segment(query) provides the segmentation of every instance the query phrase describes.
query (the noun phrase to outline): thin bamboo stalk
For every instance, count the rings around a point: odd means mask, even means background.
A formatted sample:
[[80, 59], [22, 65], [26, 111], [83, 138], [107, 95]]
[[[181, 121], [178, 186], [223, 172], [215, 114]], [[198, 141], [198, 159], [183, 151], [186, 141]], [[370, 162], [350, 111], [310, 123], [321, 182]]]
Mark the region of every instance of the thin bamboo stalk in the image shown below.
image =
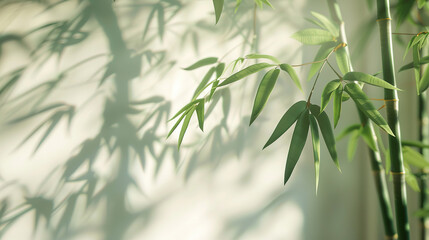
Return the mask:
[[[384, 96], [386, 100], [396, 100], [394, 101], [386, 101], [387, 120], [389, 125], [395, 136], [389, 136], [389, 147], [391, 162], [391, 171], [393, 178], [396, 219], [396, 224], [399, 237], [399, 240], [410, 240], [406, 192], [405, 177], [401, 141], [400, 125], [398, 116], [399, 112], [398, 95], [396, 90], [384, 89]], [[396, 87], [396, 83], [393, 56], [392, 41], [391, 26], [390, 5], [389, 0], [377, 0], [377, 21], [379, 26], [380, 36], [380, 41], [384, 80]]]
[[[380, 207], [383, 220], [386, 239], [395, 239], [397, 236], [396, 231], [394, 225], [393, 217], [389, 195], [388, 189], [385, 177], [384, 168], [383, 168], [379, 149], [377, 144], [376, 146], [376, 151], [375, 151], [368, 147], [370, 158], [370, 160], [375, 182], [377, 195], [379, 202]], [[340, 8], [336, 0], [328, 0], [329, 10], [330, 8], [331, 15], [334, 20], [339, 26], [339, 33], [340, 41], [347, 44], [347, 40], [345, 30], [345, 25], [341, 15]], [[363, 112], [358, 109], [358, 111], [361, 123], [364, 126], [368, 125], [374, 142], [377, 143], [377, 138], [372, 123], [368, 119]], [[349, 60], [349, 67], [352, 72], [354, 67], [352, 65], [348, 47], [346, 45], [345, 49]]]

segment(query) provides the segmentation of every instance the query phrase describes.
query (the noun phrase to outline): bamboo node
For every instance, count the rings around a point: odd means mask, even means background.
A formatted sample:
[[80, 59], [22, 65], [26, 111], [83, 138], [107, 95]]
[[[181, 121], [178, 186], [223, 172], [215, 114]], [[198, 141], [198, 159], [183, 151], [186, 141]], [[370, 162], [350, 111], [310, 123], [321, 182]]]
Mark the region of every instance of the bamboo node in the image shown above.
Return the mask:
[[394, 175], [405, 175], [405, 172], [395, 172], [391, 171], [391, 174]]
[[385, 239], [387, 240], [391, 240], [398, 239], [398, 235], [396, 234], [392, 235], [394, 236], [385, 236]]
[[376, 21], [378, 22], [381, 21], [389, 21], [393, 19], [390, 18], [385, 18], [381, 19], [377, 19]]

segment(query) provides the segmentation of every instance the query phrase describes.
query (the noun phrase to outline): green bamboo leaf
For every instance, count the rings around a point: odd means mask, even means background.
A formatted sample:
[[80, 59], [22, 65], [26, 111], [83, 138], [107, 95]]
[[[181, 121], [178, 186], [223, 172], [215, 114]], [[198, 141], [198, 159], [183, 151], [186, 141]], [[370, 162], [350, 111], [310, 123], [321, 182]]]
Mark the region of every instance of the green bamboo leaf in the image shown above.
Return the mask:
[[318, 127], [316, 119], [313, 115], [310, 115], [310, 126], [312, 138], [313, 151], [314, 161], [315, 172], [316, 186], [316, 195], [317, 193], [319, 182], [319, 176], [320, 156], [320, 141]]
[[339, 31], [335, 24], [327, 18], [324, 16], [316, 12], [311, 12], [312, 15], [316, 18], [322, 23], [323, 27], [324, 28], [330, 32], [332, 36], [337, 36], [339, 35]]
[[256, 54], [249, 54], [245, 56], [245, 58], [250, 59], [267, 59], [272, 61], [277, 64], [281, 63], [280, 62], [278, 59], [273, 56], [269, 55], [259, 54], [254, 53]]
[[213, 0], [214, 7], [216, 19], [216, 24], [217, 24], [219, 20], [223, 9], [224, 1], [225, 0]]
[[418, 86], [419, 94], [420, 94], [427, 90], [427, 89], [429, 86], [429, 69], [428, 71], [429, 67], [428, 69], [427, 67], [419, 83], [419, 88]]
[[253, 65], [252, 65], [232, 75], [219, 84], [219, 87], [227, 85], [242, 79], [254, 73], [258, 72], [263, 69], [274, 66], [276, 65], [265, 63], [258, 63]]
[[189, 66], [183, 69], [186, 70], [188, 70], [186, 71], [197, 69], [197, 68], [212, 64], [216, 63], [218, 59], [219, 58], [213, 57], [209, 57], [200, 60]]
[[281, 70], [282, 70], [288, 73], [291, 78], [297, 87], [302, 91], [303, 91], [297, 74], [296, 75], [296, 71], [293, 68], [293, 67], [288, 64], [280, 64], [279, 66]]
[[336, 90], [334, 92], [333, 108], [334, 116], [334, 129], [337, 125], [340, 117], [341, 112], [342, 98], [343, 86], [340, 84]]
[[417, 46], [413, 46], [413, 57], [414, 69], [414, 73], [416, 85], [417, 93], [420, 93], [419, 86], [420, 88], [420, 68], [422, 68], [418, 64], [420, 61], [420, 55], [419, 50]]
[[242, 0], [236, 0], [236, 3], [234, 12], [235, 14], [238, 10], [238, 9], [242, 2]]
[[199, 95], [209, 81], [211, 77], [212, 77], [214, 73], [216, 68], [214, 67], [213, 67], [209, 69], [209, 70], [203, 78], [202, 80], [196, 89], [193, 96], [192, 100], [195, 100]]
[[389, 89], [400, 90], [382, 79], [379, 78], [372, 75], [361, 72], [349, 72], [345, 74], [343, 78], [345, 80], [357, 81], [361, 82], [380, 87], [387, 89]]
[[313, 63], [311, 66], [309, 71], [307, 80], [311, 80], [312, 77], [317, 74], [317, 73], [323, 64], [323, 60], [327, 58], [332, 51], [333, 51], [336, 46], [336, 44], [331, 42], [329, 43], [322, 44], [317, 53], [314, 60], [313, 59]]
[[[408, 63], [400, 68], [399, 71], [399, 72], [413, 68], [414, 68], [415, 64], [414, 61], [409, 63]], [[421, 65], [429, 63], [429, 56], [424, 57], [420, 58], [420, 63], [419, 61], [418, 65]]]
[[201, 100], [197, 106], [196, 107], [196, 111], [199, 124], [199, 126], [202, 132], [203, 130], [204, 132], [203, 128], [204, 130], [204, 109], [205, 111], [204, 104], [205, 104], [204, 100]]
[[318, 122], [320, 130], [322, 134], [324, 140], [332, 159], [333, 159], [334, 163], [340, 172], [342, 172], [341, 171], [338, 160], [335, 142], [335, 139], [333, 131], [331, 126], [330, 121], [326, 113], [327, 112], [321, 112], [320, 107], [316, 105], [311, 105], [310, 109], [312, 113], [316, 118]]
[[219, 83], [219, 80], [217, 80], [213, 82], [212, 86], [208, 99], [210, 101], [212, 99], [213, 95], [217, 88]]
[[416, 38], [416, 36], [413, 36], [408, 43], [404, 53], [403, 60], [404, 60], [408, 53], [409, 49], [411, 49], [413, 45], [413, 43]]
[[361, 128], [361, 124], [354, 124], [352, 125], [351, 125], [346, 128], [336, 137], [336, 141], [339, 141], [346, 136], [351, 133], [360, 129]]
[[223, 74], [225, 67], [225, 63], [219, 63], [216, 67], [216, 79], [217, 79]]
[[345, 91], [349, 94], [356, 104], [361, 111], [370, 119], [382, 129], [392, 136], [394, 136], [393, 132], [392, 131], [385, 120], [373, 105], [370, 101], [366, 95], [360, 88], [358, 85], [353, 83], [354, 84], [347, 84], [345, 87]]
[[262, 2], [272, 8], [274, 8], [271, 3], [267, 0], [261, 0]]
[[300, 116], [295, 127], [291, 141], [286, 163], [284, 179], [284, 184], [286, 184], [289, 179], [298, 160], [301, 154], [305, 144], [307, 138], [309, 127], [309, 111], [305, 110]]
[[325, 87], [322, 93], [321, 100], [321, 111], [325, 111], [324, 110], [328, 104], [334, 92], [341, 84], [340, 80], [337, 79], [337, 80], [330, 81]]
[[401, 143], [404, 146], [408, 146], [420, 148], [429, 148], [429, 145], [423, 143], [418, 141], [410, 141], [402, 140]]
[[336, 57], [336, 61], [339, 68], [342, 74], [346, 74], [346, 73], [350, 72], [350, 64], [347, 53], [344, 47], [340, 47], [335, 51]]
[[182, 115], [176, 122], [172, 128], [167, 135], [167, 137], [165, 138], [167, 138], [174, 132], [177, 127], [187, 114], [188, 113], [190, 109], [187, 110], [187, 111], [182, 114]]
[[195, 100], [194, 100], [187, 104], [183, 107], [171, 118], [168, 120], [170, 121], [178, 116], [182, 113], [186, 111], [187, 110], [189, 110], [191, 106], [192, 106], [196, 103], [197, 103], [203, 99], [197, 99]]
[[181, 144], [183, 140], [183, 138], [187, 129], [189, 125], [190, 120], [196, 108], [194, 105], [188, 112], [187, 112], [183, 122], [181, 130], [179, 135], [178, 144], [178, 149], [180, 149]]
[[295, 122], [301, 114], [306, 108], [307, 102], [305, 101], [299, 101], [290, 107], [287, 111], [282, 117], [277, 125], [269, 139], [262, 149], [264, 149], [274, 142], [290, 128]]
[[420, 9], [426, 4], [426, 0], [417, 0], [418, 4], [418, 8]]
[[351, 135], [349, 141], [347, 151], [348, 160], [351, 161], [352, 161], [355, 155], [358, 143], [358, 140], [360, 135], [360, 131], [354, 131]]
[[278, 77], [280, 70], [278, 69], [272, 69], [265, 74], [258, 88], [256, 96], [254, 102], [251, 117], [249, 126], [250, 126], [259, 115], [267, 102], [270, 95], [274, 87]]
[[429, 167], [429, 162], [425, 160], [425, 158], [420, 153], [413, 149], [407, 146], [404, 146], [403, 149], [403, 156], [404, 160], [406, 163], [421, 169]]
[[329, 32], [325, 30], [312, 28], [308, 28], [310, 29], [305, 29], [297, 32], [292, 35], [292, 39], [293, 38], [302, 43], [308, 45], [318, 45], [329, 42], [335, 42], [336, 38]]
[[413, 175], [411, 170], [407, 164], [404, 164], [405, 174], [405, 180], [406, 182], [414, 191], [419, 192], [420, 192], [419, 184], [418, 183], [417, 179], [415, 175]]
[[363, 139], [368, 146], [369, 147], [374, 151], [378, 151], [377, 147], [377, 143], [375, 142], [376, 136], [373, 137], [372, 134], [371, 130], [368, 123], [363, 127], [361, 127], [361, 135]]

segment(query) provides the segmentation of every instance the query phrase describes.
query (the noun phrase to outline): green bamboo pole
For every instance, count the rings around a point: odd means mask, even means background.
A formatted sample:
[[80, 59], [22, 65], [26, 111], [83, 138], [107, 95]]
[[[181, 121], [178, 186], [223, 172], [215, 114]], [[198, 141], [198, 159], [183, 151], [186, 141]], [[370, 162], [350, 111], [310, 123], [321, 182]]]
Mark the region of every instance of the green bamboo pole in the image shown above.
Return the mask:
[[[419, 124], [419, 140], [425, 144], [429, 144], [429, 123], [427, 107], [427, 92], [423, 92], [418, 96], [419, 108], [418, 116]], [[420, 187], [421, 191], [420, 196], [420, 208], [424, 209], [429, 207], [429, 194], [427, 182], [427, 172], [429, 169], [422, 169], [420, 177]], [[421, 240], [429, 240], [429, 232], [427, 229], [429, 222], [429, 217], [422, 217], [420, 219], [421, 227], [420, 225], [421, 231]], [[428, 159], [429, 155], [429, 150], [421, 148], [420, 151], [426, 160]]]
[[[384, 97], [386, 101], [387, 121], [395, 136], [389, 136], [389, 147], [391, 162], [391, 172], [393, 177], [395, 209], [396, 215], [396, 224], [399, 237], [399, 240], [410, 240], [406, 193], [405, 176], [401, 143], [400, 127], [398, 114], [399, 114], [398, 94], [396, 90], [384, 89]], [[377, 0], [377, 21], [379, 26], [381, 50], [384, 80], [393, 85], [396, 86], [395, 72], [394, 68], [392, 43], [390, 5], [389, 0]]]
[[[377, 195], [379, 202], [380, 207], [383, 220], [384, 226], [385, 235], [386, 239], [396, 239], [397, 237], [396, 231], [394, 225], [393, 217], [389, 195], [387, 184], [386, 182], [384, 168], [383, 168], [379, 149], [377, 144], [376, 146], [376, 151], [375, 151], [368, 147], [370, 158], [370, 160], [375, 182]], [[347, 44], [347, 39], [345, 31], [345, 25], [343, 20], [341, 14], [340, 8], [336, 0], [328, 0], [328, 5], [333, 19], [339, 26], [339, 33], [340, 41]], [[377, 143], [377, 138], [375, 134], [373, 125], [368, 119], [364, 113], [358, 109], [360, 119], [363, 126], [368, 126], [370, 130], [373, 141]], [[349, 67], [352, 72], [353, 68], [351, 61], [348, 47], [346, 45], [345, 49], [347, 56], [349, 60]]]

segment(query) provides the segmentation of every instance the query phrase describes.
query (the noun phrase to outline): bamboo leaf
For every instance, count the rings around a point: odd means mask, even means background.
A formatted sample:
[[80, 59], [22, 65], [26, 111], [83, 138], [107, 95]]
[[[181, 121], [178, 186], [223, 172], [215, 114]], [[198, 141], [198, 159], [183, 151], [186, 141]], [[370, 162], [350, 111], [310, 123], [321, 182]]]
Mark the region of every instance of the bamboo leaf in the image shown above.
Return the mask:
[[334, 23], [332, 23], [329, 19], [322, 15], [316, 12], [311, 12], [311, 14], [321, 22], [325, 29], [329, 31], [330, 32], [332, 36], [338, 36], [339, 32], [338, 28], [336, 27]]
[[263, 147], [264, 149], [270, 145], [274, 142], [290, 128], [295, 122], [301, 114], [306, 108], [307, 102], [305, 101], [299, 101], [290, 107], [287, 111], [282, 117], [267, 142]]
[[379, 78], [372, 75], [360, 72], [349, 72], [345, 74], [343, 78], [345, 80], [357, 81], [361, 82], [380, 87], [387, 89], [389, 89], [400, 90], [382, 79]]
[[419, 50], [417, 46], [413, 46], [413, 55], [414, 71], [415, 81], [416, 83], [417, 93], [420, 93], [420, 68], [422, 68], [418, 64], [420, 61], [420, 55]]
[[310, 68], [307, 80], [310, 80], [319, 70], [323, 64], [323, 60], [327, 58], [332, 51], [333, 51], [336, 46], [337, 45], [331, 42], [329, 43], [322, 44], [317, 53], [314, 60], [313, 59], [313, 63]]
[[218, 58], [214, 57], [209, 57], [200, 60], [189, 66], [183, 69], [188, 71], [190, 70], [192, 70], [208, 65], [213, 64], [217, 62]]
[[189, 125], [190, 120], [196, 108], [194, 105], [188, 112], [187, 112], [183, 122], [181, 130], [179, 135], [178, 144], [178, 149], [180, 149], [181, 144], [183, 140], [183, 138], [187, 129]]
[[168, 120], [170, 121], [178, 116], [182, 113], [189, 109], [190, 109], [190, 107], [194, 105], [194, 104], [199, 102], [202, 99], [198, 99], [194, 100], [187, 104], [183, 107], [171, 118]]
[[339, 141], [346, 136], [351, 133], [360, 129], [361, 125], [362, 124], [354, 124], [352, 125], [351, 125], [346, 128], [336, 137], [336, 141]]
[[219, 63], [216, 67], [216, 79], [217, 79], [223, 74], [225, 67], [225, 63]]
[[347, 84], [345, 87], [345, 91], [349, 94], [356, 104], [361, 111], [378, 126], [389, 134], [393, 136], [394, 136], [393, 132], [392, 131], [385, 120], [381, 115], [375, 108], [366, 95], [360, 88], [357, 84]]
[[214, 67], [212, 67], [206, 74], [203, 78], [202, 80], [196, 89], [193, 96], [192, 100], [194, 100], [198, 97], [201, 92], [205, 87], [214, 73], [216, 68]]
[[274, 8], [271, 3], [267, 0], [261, 0], [262, 2], [272, 8]]
[[423, 143], [418, 141], [408, 141], [402, 140], [401, 142], [402, 146], [410, 146], [420, 148], [429, 148], [429, 145]]
[[292, 35], [292, 39], [293, 38], [302, 43], [308, 45], [318, 45], [329, 42], [335, 42], [336, 40], [334, 36], [329, 32], [325, 30], [312, 28], [308, 28], [310, 29], [305, 29], [297, 32]]
[[204, 128], [204, 109], [205, 111], [204, 104], [204, 100], [201, 100], [197, 106], [196, 109], [197, 116], [199, 124], [199, 126], [201, 130], [201, 131], [205, 131], [203, 130]]
[[340, 117], [341, 112], [342, 98], [343, 86], [340, 84], [336, 90], [334, 92], [333, 108], [334, 116], [334, 129], [337, 125]]
[[212, 99], [213, 95], [217, 88], [219, 83], [219, 80], [217, 80], [213, 82], [212, 86], [208, 99], [210, 101]]
[[342, 74], [346, 74], [346, 73], [350, 72], [350, 67], [349, 69], [350, 63], [348, 57], [348, 56], [344, 47], [340, 47], [335, 51], [336, 57], [336, 61], [339, 68]]
[[259, 54], [254, 53], [256, 54], [249, 54], [245, 56], [245, 58], [250, 59], [267, 59], [272, 61], [277, 64], [281, 63], [280, 62], [278, 59], [273, 56], [269, 55]]
[[227, 85], [242, 79], [254, 73], [258, 72], [263, 69], [274, 66], [276, 65], [265, 63], [258, 63], [253, 65], [252, 65], [232, 75], [219, 84], [219, 87]]
[[222, 13], [224, 2], [224, 0], [213, 0], [214, 7], [216, 19], [216, 24], [217, 24], [219, 20]]
[[368, 146], [369, 147], [374, 151], [378, 151], [377, 147], [377, 143], [375, 142], [376, 136], [373, 137], [371, 131], [371, 130], [368, 123], [363, 127], [361, 129], [361, 135], [363, 139]]
[[160, 37], [161, 41], [162, 40], [164, 35], [165, 29], [164, 31], [165, 27], [164, 13], [164, 9], [162, 5], [160, 3], [157, 8], [158, 24], [158, 33]]
[[301, 86], [300, 81], [296, 72], [293, 68], [293, 67], [288, 64], [280, 64], [279, 66], [281, 70], [282, 70], [288, 73], [291, 78], [297, 87], [302, 91], [303, 91]]
[[404, 160], [406, 163], [421, 169], [429, 167], [429, 162], [425, 160], [425, 158], [418, 152], [411, 148], [407, 146], [406, 146], [404, 147], [403, 148], [403, 154]]
[[427, 89], [429, 86], [429, 69], [428, 71], [429, 67], [428, 69], [427, 67], [419, 83], [419, 88], [418, 86], [419, 94], [420, 94], [427, 90]]
[[348, 160], [351, 161], [352, 161], [355, 155], [358, 143], [358, 140], [360, 135], [360, 131], [354, 131], [351, 135], [349, 141], [347, 151]]
[[412, 174], [411, 170], [408, 168], [410, 167], [406, 165], [408, 164], [404, 164], [405, 172], [405, 180], [406, 182], [414, 191], [419, 192], [420, 192], [420, 190], [418, 182], [416, 176]]
[[320, 140], [319, 136], [318, 127], [316, 119], [313, 115], [310, 115], [310, 126], [312, 138], [313, 153], [314, 159], [315, 174], [316, 186], [316, 195], [317, 193], [319, 182], [319, 177], [320, 157]]
[[321, 100], [321, 111], [325, 111], [324, 110], [328, 104], [334, 92], [341, 84], [340, 80], [337, 79], [337, 80], [330, 81], [325, 87], [322, 93]]
[[284, 184], [286, 184], [289, 179], [298, 160], [301, 154], [305, 144], [307, 138], [309, 127], [309, 111], [305, 110], [300, 116], [295, 127], [291, 141], [286, 163], [284, 179]]
[[420, 9], [426, 4], [426, 0], [417, 0], [418, 6], [419, 10]]
[[274, 87], [278, 77], [280, 70], [278, 69], [273, 69], [269, 71], [268, 71], [263, 78], [258, 88], [256, 96], [254, 102], [251, 117], [250, 122], [250, 126], [259, 115], [264, 107]]
[[189, 108], [185, 113], [182, 114], [182, 115], [176, 122], [167, 135], [166, 139], [167, 138], [174, 132], [174, 131], [177, 127], [187, 114], [190, 110]]
[[241, 4], [242, 0], [236, 0], [236, 3], [234, 13], [236, 13], [238, 9]]
[[335, 139], [333, 131], [331, 126], [330, 121], [326, 113], [327, 112], [321, 112], [320, 107], [316, 105], [311, 105], [310, 109], [312, 113], [316, 118], [318, 122], [320, 130], [322, 134], [324, 140], [332, 159], [333, 159], [334, 163], [340, 172], [341, 172], [341, 170], [339, 164], [337, 155]]
[[[399, 71], [399, 72], [413, 68], [414, 68], [415, 64], [414, 61], [409, 63], [408, 63], [400, 68]], [[424, 57], [420, 58], [420, 63], [419, 61], [418, 65], [421, 65], [429, 63], [429, 56]]]

